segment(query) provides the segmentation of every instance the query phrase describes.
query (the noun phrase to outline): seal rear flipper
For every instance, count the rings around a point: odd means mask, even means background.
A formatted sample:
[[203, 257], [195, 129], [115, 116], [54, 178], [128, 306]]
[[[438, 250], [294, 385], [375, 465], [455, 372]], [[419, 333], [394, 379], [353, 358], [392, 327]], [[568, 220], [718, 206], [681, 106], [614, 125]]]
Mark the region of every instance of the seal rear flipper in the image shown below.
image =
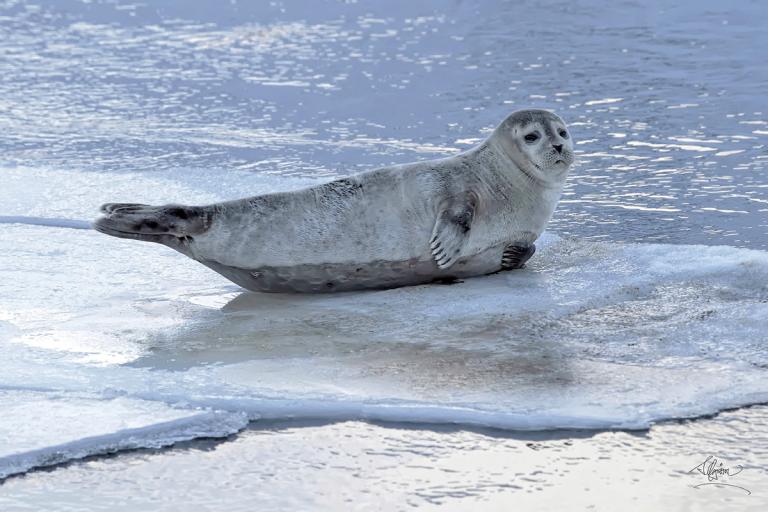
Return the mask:
[[502, 270], [510, 270], [522, 268], [525, 264], [533, 255], [536, 249], [534, 244], [529, 245], [531, 246], [510, 245], [505, 248], [502, 258]]
[[430, 242], [430, 249], [439, 269], [447, 269], [457, 260], [468, 239], [472, 221], [474, 217], [477, 201], [475, 193], [468, 192], [459, 199], [453, 200], [451, 205], [441, 211], [435, 224]]
[[165, 243], [168, 237], [186, 238], [205, 232], [210, 225], [209, 215], [205, 208], [176, 205], [152, 206], [127, 203], [109, 203], [102, 206], [101, 210], [105, 215], [94, 222], [94, 227], [97, 231], [117, 237]]
[[100, 208], [100, 212], [106, 214], [110, 214], [119, 209], [128, 210], [135, 210], [139, 208], [147, 207], [151, 207], [150, 205], [134, 203], [105, 203]]

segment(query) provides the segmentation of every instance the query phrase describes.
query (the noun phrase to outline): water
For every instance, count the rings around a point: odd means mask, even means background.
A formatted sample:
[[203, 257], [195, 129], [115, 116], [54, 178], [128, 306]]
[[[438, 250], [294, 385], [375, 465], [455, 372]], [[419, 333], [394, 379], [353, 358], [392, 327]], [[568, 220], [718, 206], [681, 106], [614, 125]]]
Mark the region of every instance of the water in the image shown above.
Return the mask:
[[[537, 2], [306, 2], [239, 3], [162, 1], [137, 4], [122, 1], [0, 2], [0, 338], [0, 404], [15, 412], [0, 419], [0, 477], [85, 455], [143, 446], [156, 447], [202, 436], [227, 436], [259, 418], [365, 419], [488, 426], [510, 429], [593, 428], [644, 428], [661, 419], [688, 417], [768, 400], [766, 330], [768, 307], [768, 201], [765, 24], [768, 7], [762, 2], [680, 4]], [[113, 239], [83, 228], [104, 201], [203, 203], [307, 185], [382, 165], [449, 155], [475, 144], [512, 110], [527, 107], [554, 108], [569, 124], [579, 151], [565, 193], [538, 254], [527, 270], [446, 287], [435, 286], [326, 297], [264, 296], [245, 293], [199, 265], [161, 247]]]
[[[688, 510], [731, 509], [759, 512], [766, 507], [763, 495], [765, 448], [755, 450], [754, 437], [766, 419], [766, 408], [754, 408], [746, 422], [741, 411], [724, 413], [716, 419], [658, 425], [647, 434], [621, 432], [515, 433], [434, 426], [422, 429], [389, 424], [385, 426], [368, 423], [262, 422], [225, 442], [203, 441], [182, 444], [172, 450], [141, 450], [114, 457], [101, 457], [5, 482], [5, 509], [21, 512], [51, 509], [130, 512], [136, 510], [171, 511], [193, 507], [199, 510], [252, 510], [255, 499], [265, 511], [306, 510], [439, 510], [460, 511], [481, 507], [486, 510], [590, 510], [609, 510], [613, 503], [622, 502], [622, 510], [638, 511], [675, 508], [684, 494]], [[708, 453], [723, 453], [719, 460], [736, 471], [736, 462], [744, 467], [730, 482], [738, 488], [690, 488], [707, 480], [690, 469], [703, 461], [702, 440]]]
[[511, 110], [529, 106], [556, 109], [571, 125], [580, 156], [552, 229], [599, 239], [719, 244], [766, 249], [768, 194], [764, 181], [768, 127], [763, 85], [768, 82], [763, 29], [768, 7], [758, 1], [681, 3], [675, 6], [634, 2], [573, 4], [538, 0], [522, 2], [405, 2], [299, 2], [245, 3], [163, 1], [140, 4], [125, 2], [4, 2], [2, 32], [0, 148], [5, 165], [28, 165], [83, 171], [181, 172], [193, 166], [218, 176], [238, 168], [262, 175], [339, 176], [374, 166], [441, 156], [471, 146]]

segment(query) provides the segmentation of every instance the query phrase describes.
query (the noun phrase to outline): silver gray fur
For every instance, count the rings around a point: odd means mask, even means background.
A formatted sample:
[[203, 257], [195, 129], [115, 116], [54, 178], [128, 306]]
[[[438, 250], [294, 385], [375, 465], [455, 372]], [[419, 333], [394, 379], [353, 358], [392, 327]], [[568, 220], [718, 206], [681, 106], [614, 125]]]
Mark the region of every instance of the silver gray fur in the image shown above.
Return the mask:
[[487, 274], [502, 270], [502, 257], [507, 246], [530, 247], [541, 234], [554, 211], [573, 157], [573, 143], [561, 118], [542, 109], [513, 112], [481, 145], [453, 157], [383, 168], [301, 190], [264, 195], [198, 207], [171, 205], [157, 207], [133, 204], [107, 204], [102, 207], [103, 216], [93, 224], [97, 230], [114, 236], [162, 243], [200, 262], [249, 290], [273, 292], [321, 292], [394, 287]]

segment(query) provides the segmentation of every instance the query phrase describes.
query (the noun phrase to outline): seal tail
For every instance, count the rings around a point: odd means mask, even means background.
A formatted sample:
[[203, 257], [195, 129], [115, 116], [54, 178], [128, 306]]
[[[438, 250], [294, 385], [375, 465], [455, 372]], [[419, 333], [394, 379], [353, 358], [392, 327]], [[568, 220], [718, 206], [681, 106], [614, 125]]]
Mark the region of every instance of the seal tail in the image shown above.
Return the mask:
[[101, 206], [100, 211], [104, 214], [93, 223], [93, 227], [98, 231], [116, 237], [164, 243], [171, 238], [188, 238], [205, 232], [211, 223], [205, 208], [179, 205], [172, 205], [154, 206], [130, 203], [108, 203]]

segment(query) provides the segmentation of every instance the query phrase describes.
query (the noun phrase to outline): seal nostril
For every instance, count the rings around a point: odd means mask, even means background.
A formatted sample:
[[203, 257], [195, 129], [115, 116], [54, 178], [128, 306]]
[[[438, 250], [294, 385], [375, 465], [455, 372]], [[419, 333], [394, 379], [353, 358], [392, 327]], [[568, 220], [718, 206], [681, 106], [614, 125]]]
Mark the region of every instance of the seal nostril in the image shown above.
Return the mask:
[[563, 145], [561, 144], [559, 145], [553, 145], [553, 146], [556, 150], [558, 153], [562, 153], [562, 151]]

